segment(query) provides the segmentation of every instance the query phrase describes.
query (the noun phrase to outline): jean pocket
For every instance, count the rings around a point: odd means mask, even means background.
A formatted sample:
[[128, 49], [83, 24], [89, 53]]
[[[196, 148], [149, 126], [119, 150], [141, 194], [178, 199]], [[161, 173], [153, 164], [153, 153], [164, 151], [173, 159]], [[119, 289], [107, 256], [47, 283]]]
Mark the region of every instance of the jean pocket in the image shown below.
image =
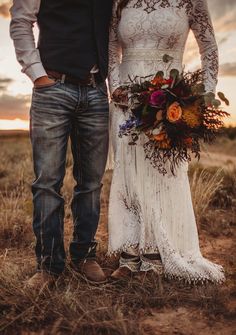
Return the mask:
[[56, 87], [56, 85], [57, 87], [59, 83], [60, 85], [60, 80], [57, 80], [53, 83], [52, 83], [44, 85], [38, 85], [33, 87], [33, 90], [44, 90]]

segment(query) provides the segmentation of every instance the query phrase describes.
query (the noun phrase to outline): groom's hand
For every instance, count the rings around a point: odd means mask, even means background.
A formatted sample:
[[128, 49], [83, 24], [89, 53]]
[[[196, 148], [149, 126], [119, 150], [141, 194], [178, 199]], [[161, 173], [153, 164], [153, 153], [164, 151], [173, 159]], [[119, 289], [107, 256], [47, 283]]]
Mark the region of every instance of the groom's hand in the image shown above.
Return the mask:
[[34, 87], [49, 86], [55, 83], [55, 80], [48, 77], [48, 76], [45, 76], [41, 77], [35, 80], [34, 83]]

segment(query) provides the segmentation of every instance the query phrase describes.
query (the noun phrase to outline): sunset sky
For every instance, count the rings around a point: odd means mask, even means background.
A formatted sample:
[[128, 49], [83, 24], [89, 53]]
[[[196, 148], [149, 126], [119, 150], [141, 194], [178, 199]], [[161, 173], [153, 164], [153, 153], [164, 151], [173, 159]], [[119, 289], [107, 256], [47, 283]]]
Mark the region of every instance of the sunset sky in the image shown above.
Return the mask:
[[[8, 10], [10, 5], [9, 1], [4, 0], [0, 0], [0, 129], [28, 129], [28, 114], [30, 103], [30, 97], [32, 89], [32, 84], [28, 78], [21, 72], [21, 68], [15, 58], [15, 54], [12, 41], [9, 36], [9, 14]], [[214, 26], [220, 54], [220, 70], [219, 81], [217, 91], [223, 91], [231, 103], [230, 107], [225, 109], [231, 113], [231, 117], [227, 122], [236, 125], [236, 0], [208, 0], [208, 2]], [[184, 62], [186, 69], [194, 69], [200, 67], [200, 61], [198, 53], [198, 48], [195, 42], [192, 34], [190, 34], [187, 45]]]

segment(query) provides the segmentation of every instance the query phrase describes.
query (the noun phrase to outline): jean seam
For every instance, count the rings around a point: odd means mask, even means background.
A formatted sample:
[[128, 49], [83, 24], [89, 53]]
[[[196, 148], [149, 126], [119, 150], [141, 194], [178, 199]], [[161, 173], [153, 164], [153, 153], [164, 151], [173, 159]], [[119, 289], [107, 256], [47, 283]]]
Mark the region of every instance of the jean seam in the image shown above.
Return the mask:
[[[81, 163], [80, 148], [80, 141], [78, 141], [78, 130], [76, 129], [73, 135], [72, 141], [75, 141], [72, 144], [74, 148], [73, 151], [73, 157], [75, 166], [77, 170], [76, 173], [76, 177], [74, 174], [74, 177], [76, 181], [77, 184], [80, 185], [82, 184], [82, 171], [80, 161]], [[73, 208], [74, 214], [73, 212], [74, 223], [73, 221], [74, 229], [74, 234], [76, 231], [75, 226], [76, 220], [77, 206], [76, 200], [77, 201], [75, 193], [74, 194], [72, 202], [74, 202]]]
[[73, 156], [73, 158], [75, 161], [74, 163], [78, 170], [78, 174], [76, 182], [78, 182], [78, 184], [82, 184], [82, 176], [81, 161], [81, 152], [80, 141], [78, 141], [79, 133], [77, 129], [76, 128], [76, 132], [73, 137], [74, 137], [73, 141], [75, 141], [74, 144], [72, 144], [75, 148]]
[[85, 111], [86, 110], [87, 110], [89, 106], [88, 101], [88, 87], [86, 86], [82, 86], [81, 89], [81, 99], [82, 107], [81, 109]]
[[88, 109], [89, 108], [88, 97], [88, 90], [89, 90], [87, 86], [85, 88], [85, 108]]
[[79, 109], [81, 98], [81, 88], [82, 87], [78, 86], [78, 93], [77, 102], [74, 110], [74, 114], [76, 115]]

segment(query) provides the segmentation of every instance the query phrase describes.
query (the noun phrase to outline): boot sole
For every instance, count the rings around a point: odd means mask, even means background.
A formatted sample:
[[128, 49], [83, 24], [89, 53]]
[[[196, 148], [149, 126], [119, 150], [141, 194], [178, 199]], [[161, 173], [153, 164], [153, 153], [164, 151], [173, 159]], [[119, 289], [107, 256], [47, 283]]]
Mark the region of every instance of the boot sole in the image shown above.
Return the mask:
[[109, 281], [108, 280], [107, 278], [105, 281], [94, 281], [87, 278], [83, 273], [72, 267], [73, 271], [85, 282], [93, 285], [100, 285], [105, 284]]

